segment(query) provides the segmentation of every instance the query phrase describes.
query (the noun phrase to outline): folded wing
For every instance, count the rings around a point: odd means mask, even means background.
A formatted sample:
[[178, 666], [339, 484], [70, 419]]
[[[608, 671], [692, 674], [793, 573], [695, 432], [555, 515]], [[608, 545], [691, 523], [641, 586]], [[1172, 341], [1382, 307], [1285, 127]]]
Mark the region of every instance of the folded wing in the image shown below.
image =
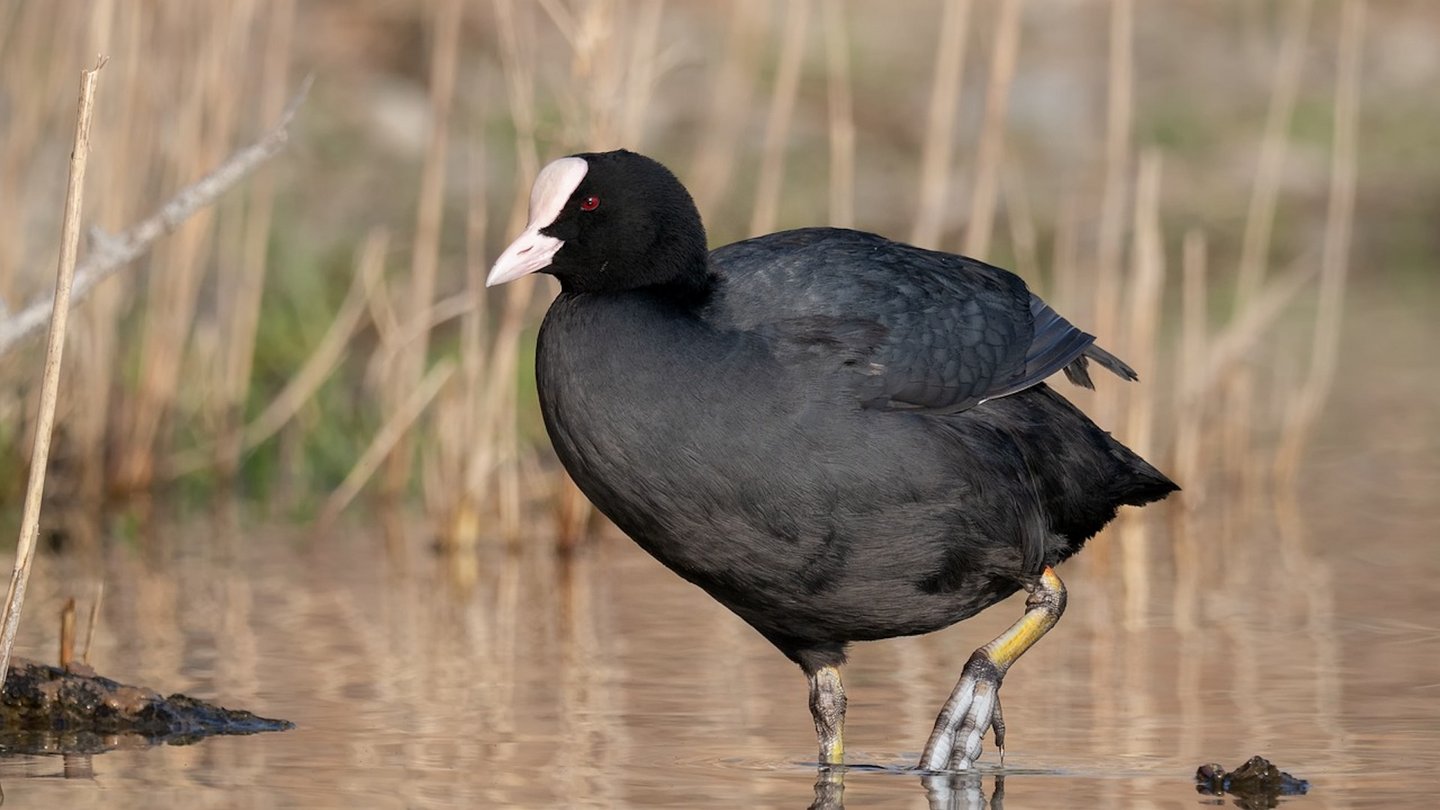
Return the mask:
[[1093, 388], [1088, 372], [1089, 359], [1127, 379], [1136, 379], [1135, 372], [1030, 292], [1021, 279], [1008, 271], [962, 257], [893, 243], [876, 235], [841, 229], [819, 228], [785, 232], [736, 243], [711, 252], [712, 266], [723, 282], [706, 316], [719, 326], [754, 332], [768, 340], [781, 361], [811, 362], [828, 358], [865, 407], [955, 412], [1030, 388], [1062, 369], [1073, 383]]

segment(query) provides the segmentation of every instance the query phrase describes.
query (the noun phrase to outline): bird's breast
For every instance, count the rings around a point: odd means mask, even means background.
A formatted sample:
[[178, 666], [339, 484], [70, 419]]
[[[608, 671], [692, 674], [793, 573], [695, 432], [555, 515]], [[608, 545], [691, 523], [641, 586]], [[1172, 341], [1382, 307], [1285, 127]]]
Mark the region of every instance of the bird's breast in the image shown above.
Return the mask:
[[567, 300], [562, 296], [547, 315], [537, 346], [537, 386], [546, 427], [558, 457], [585, 495], [624, 530], [668, 564], [662, 538], [703, 524], [712, 515], [716, 489], [726, 484], [717, 460], [748, 442], [742, 431], [735, 432], [733, 408], [717, 378], [727, 374], [722, 352], [714, 351], [714, 337], [692, 322], [661, 316], [645, 305], [604, 300]]

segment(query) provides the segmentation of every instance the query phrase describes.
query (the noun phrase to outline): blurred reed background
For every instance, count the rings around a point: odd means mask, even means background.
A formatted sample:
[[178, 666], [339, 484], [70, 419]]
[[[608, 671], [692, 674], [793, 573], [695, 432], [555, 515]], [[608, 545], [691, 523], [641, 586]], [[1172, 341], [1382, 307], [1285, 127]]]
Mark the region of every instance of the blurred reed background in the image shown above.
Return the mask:
[[[547, 451], [533, 395], [531, 347], [540, 316], [556, 288], [549, 278], [484, 290], [490, 260], [523, 223], [529, 184], [544, 161], [573, 151], [629, 147], [667, 162], [695, 194], [715, 245], [756, 233], [828, 221], [977, 256], [1017, 271], [1058, 308], [1142, 372], [1138, 386], [1103, 380], [1096, 395], [1061, 387], [1134, 448], [1161, 463], [1186, 489], [1172, 508], [1176, 563], [1197, 553], [1193, 537], [1232, 525], [1303, 477], [1305, 445], [1334, 380], [1347, 290], [1402, 290], [1433, 278], [1440, 165], [1423, 161], [1440, 109], [1414, 101], [1433, 93], [1440, 8], [1421, 2], [1303, 0], [1141, 3], [1134, 0], [958, 0], [889, 4], [808, 0], [734, 2], [442, 0], [421, 3], [240, 0], [231, 3], [0, 0], [0, 299], [9, 312], [50, 289], [78, 71], [107, 53], [95, 125], [86, 221], [113, 233], [133, 223], [270, 126], [304, 75], [316, 76], [288, 151], [76, 306], [47, 496], [51, 530], [86, 539], [104, 505], [199, 504], [232, 492], [264, 519], [333, 522], [344, 508], [416, 515], [451, 551], [538, 536], [572, 547], [599, 527]], [[27, 455], [42, 346], [32, 340], [0, 365], [0, 443], [15, 460]], [[1141, 584], [1150, 561], [1138, 521], [1113, 531], [1114, 559]], [[0, 502], [18, 510], [24, 463], [0, 472]]]

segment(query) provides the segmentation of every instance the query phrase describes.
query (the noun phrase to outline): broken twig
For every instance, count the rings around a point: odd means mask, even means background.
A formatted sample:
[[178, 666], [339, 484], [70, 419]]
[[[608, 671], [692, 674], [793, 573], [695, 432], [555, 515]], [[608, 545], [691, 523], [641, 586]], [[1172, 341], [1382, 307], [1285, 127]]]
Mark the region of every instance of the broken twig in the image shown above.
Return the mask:
[[[289, 138], [288, 128], [309, 90], [313, 79], [307, 78], [285, 108], [276, 124], [254, 144], [238, 151], [213, 171], [179, 192], [148, 218], [117, 235], [107, 234], [97, 228], [89, 230], [88, 257], [75, 270], [72, 298], [80, 301], [100, 281], [113, 274], [144, 254], [159, 238], [173, 231], [283, 149]], [[0, 321], [0, 356], [6, 354], [22, 341], [42, 329], [49, 320], [50, 301], [41, 300]]]
[[91, 123], [99, 72], [108, 59], [100, 55], [94, 68], [83, 72], [79, 104], [62, 225], [61, 241], [48, 344], [43, 371], [39, 410], [14, 568], [0, 623], [0, 683], [2, 687], [14, 645], [39, 529], [39, 518], [57, 403], [66, 327], [75, 273], [84, 182], [89, 153]]

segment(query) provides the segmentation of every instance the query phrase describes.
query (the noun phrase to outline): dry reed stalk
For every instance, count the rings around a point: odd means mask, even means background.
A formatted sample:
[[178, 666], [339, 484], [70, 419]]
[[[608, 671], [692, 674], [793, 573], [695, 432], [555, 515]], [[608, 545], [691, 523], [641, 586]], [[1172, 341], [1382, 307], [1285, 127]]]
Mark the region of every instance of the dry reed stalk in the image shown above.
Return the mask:
[[660, 62], [657, 52], [664, 4], [661, 0], [645, 0], [639, 15], [629, 47], [630, 61], [625, 80], [626, 91], [623, 95], [623, 104], [619, 127], [619, 145], [637, 151], [643, 148], [645, 115], [649, 109], [655, 85], [658, 79]]
[[[6, 34], [15, 45], [0, 49], [0, 86], [8, 100], [3, 136], [0, 140], [0, 200], [17, 201], [26, 199], [28, 168], [55, 112], [51, 100], [66, 92], [71, 79], [67, 70], [61, 86], [60, 67], [65, 61], [49, 55], [66, 52], [60, 37], [69, 35], [65, 8], [57, 9], [49, 4], [29, 3], [16, 10], [12, 28], [7, 27]], [[31, 229], [23, 216], [0, 217], [0, 304], [9, 307], [21, 291], [21, 266], [30, 254]]]
[[463, 476], [465, 489], [473, 494], [476, 477], [475, 462], [475, 443], [479, 440], [480, 422], [480, 388], [487, 361], [485, 350], [488, 328], [488, 310], [484, 303], [485, 283], [489, 268], [485, 248], [489, 216], [488, 200], [486, 194], [485, 155], [483, 133], [478, 131], [471, 141], [471, 189], [466, 233], [467, 291], [476, 303], [461, 319], [461, 361], [464, 384], [465, 434]]
[[[481, 389], [486, 359], [485, 348], [488, 320], [484, 297], [486, 266], [485, 238], [488, 216], [484, 168], [486, 152], [483, 128], [476, 127], [464, 141], [468, 144], [469, 188], [465, 238], [466, 287], [462, 295], [468, 304], [460, 314], [459, 380], [442, 391], [433, 407], [429, 427], [440, 440], [429, 443], [422, 458], [421, 483], [427, 513], [434, 515], [439, 544], [447, 553], [447, 567], [470, 569], [481, 532], [480, 510], [486, 494], [471, 488], [470, 466], [480, 441], [481, 409]], [[438, 310], [445, 304], [443, 300], [434, 309]]]
[[482, 429], [482, 442], [478, 445], [474, 468], [475, 484], [487, 487], [487, 479], [495, 475], [494, 487], [498, 493], [496, 504], [502, 534], [508, 538], [518, 538], [522, 519], [519, 493], [521, 489], [514, 463], [515, 457], [514, 428], [518, 401], [517, 381], [520, 339], [527, 324], [529, 311], [538, 286], [533, 283], [507, 290], [499, 324], [493, 339], [488, 366], [484, 412], [489, 419]]
[[536, 141], [534, 68], [522, 54], [515, 13], [514, 0], [495, 0], [499, 54], [503, 74], [506, 80], [508, 110], [515, 134], [516, 166], [516, 187], [518, 192], [515, 196], [506, 233], [516, 233], [525, 223], [528, 186], [539, 172], [539, 156]]
[[[568, 7], [557, 0], [538, 0], [538, 4], [560, 32], [572, 49], [576, 48], [580, 38], [580, 26], [576, 22]], [[600, 4], [591, 4], [592, 7]]]
[[[400, 339], [402, 329], [388, 285], [383, 283], [377, 285], [366, 299], [367, 313], [370, 321], [376, 329], [379, 345], [383, 351], [388, 353]], [[383, 385], [383, 372], [391, 355], [387, 354], [377, 354], [367, 365], [365, 378], [367, 384], [373, 387]]]
[[829, 220], [832, 227], [854, 227], [856, 140], [850, 72], [850, 38], [844, 5], [827, 0], [822, 7], [824, 16], [827, 72], [829, 142]]
[[[431, 30], [435, 40], [431, 54], [430, 73], [431, 136], [423, 167], [417, 205], [415, 233], [403, 322], [413, 324], [422, 322], [433, 301], [439, 265], [439, 240], [443, 222], [450, 121], [453, 104], [463, 6], [459, 0], [441, 0], [436, 7]], [[422, 330], [420, 336], [399, 355], [387, 378], [386, 409], [393, 413], [420, 380], [425, 367], [429, 344], [429, 330]], [[382, 491], [388, 497], [399, 496], [411, 477], [412, 449], [408, 435], [397, 439], [387, 462]]]
[[473, 313], [482, 308], [483, 291], [478, 295], [467, 289], [434, 302], [415, 322], [406, 324], [402, 327], [398, 323], [388, 332], [381, 348], [374, 357], [373, 366], [384, 369], [397, 360], [400, 354], [440, 326]]
[[[1150, 370], [1158, 369], [1159, 324], [1165, 268], [1164, 244], [1160, 226], [1159, 199], [1163, 159], [1158, 151], [1150, 148], [1141, 155], [1136, 190], [1134, 220], [1133, 272], [1128, 280], [1127, 328], [1124, 334], [1127, 355], [1138, 368]], [[1128, 401], [1125, 442], [1141, 456], [1151, 455], [1154, 449], [1153, 425], [1156, 385], [1127, 387]]]
[[919, 203], [909, 242], [923, 247], [936, 248], [940, 246], [946, 214], [950, 213], [949, 197], [954, 125], [962, 90], [968, 25], [973, 0], [946, 0], [940, 26], [921, 162]]
[[[359, 252], [356, 271], [349, 289], [326, 332], [302, 366], [256, 418], [240, 429], [240, 443], [234, 450], [242, 456], [279, 432], [315, 394], [338, 366], [363, 320], [368, 301], [380, 283], [388, 244], [388, 234], [382, 229], [374, 229], [366, 238]], [[215, 454], [201, 448], [176, 455], [166, 464], [166, 476], [172, 478], [187, 475], [203, 469]]]
[[104, 594], [104, 584], [103, 580], [96, 584], [95, 597], [90, 608], [84, 644], [81, 655], [81, 662], [86, 665], [90, 665], [90, 654], [98, 625]]
[[702, 215], [713, 219], [733, 180], [738, 153], [748, 116], [736, 112], [749, 110], [754, 92], [755, 76], [760, 59], [760, 43], [764, 35], [762, 25], [766, 4], [753, 0], [740, 0], [730, 5], [730, 22], [723, 54], [716, 70], [709, 108], [696, 144], [687, 184]]
[[[1158, 151], [1148, 150], [1141, 156], [1135, 197], [1133, 262], [1134, 270], [1129, 282], [1128, 323], [1125, 339], [1127, 356], [1140, 369], [1157, 368], [1157, 347], [1164, 275], [1164, 249], [1159, 216], [1159, 199], [1162, 164]], [[1126, 597], [1124, 618], [1127, 628], [1139, 629], [1148, 611], [1151, 569], [1144, 522], [1128, 515], [1119, 525], [1119, 540]], [[1142, 456], [1152, 455], [1154, 442], [1155, 385], [1133, 387], [1128, 391], [1125, 438], [1127, 445]]]
[[1271, 83], [1271, 92], [1242, 241], [1236, 292], [1236, 309], [1258, 293], [1265, 277], [1281, 178], [1290, 142], [1289, 136], [1300, 80], [1313, 0], [1290, 0], [1282, 27], [1284, 32]]
[[[539, 291], [540, 280], [523, 280], [504, 289], [505, 302], [487, 367], [486, 406], [475, 453], [473, 484], [493, 493], [501, 536], [518, 540], [522, 524], [520, 486], [516, 464], [504, 462], [515, 457], [518, 448], [514, 427], [518, 395], [515, 369], [518, 364], [518, 343], [531, 304]], [[507, 91], [507, 103], [514, 129], [516, 164], [513, 195], [506, 233], [516, 233], [525, 222], [529, 186], [540, 169], [535, 127], [535, 71], [532, 53], [522, 52], [513, 0], [495, 0], [499, 53]], [[487, 485], [487, 477], [493, 473], [496, 479], [493, 485]]]
[[[195, 385], [183, 385], [177, 397], [176, 421], [190, 420], [206, 435], [216, 435], [223, 441], [227, 439], [233, 422], [241, 417], [229, 413], [230, 370], [227, 365], [234, 348], [226, 344], [241, 296], [241, 277], [246, 267], [246, 241], [249, 230], [248, 198], [257, 185], [252, 181], [246, 191], [218, 206], [200, 294], [197, 298], [196, 314], [182, 373], [186, 380], [204, 380]], [[224, 470], [224, 454], [217, 443], [211, 467], [227, 481], [234, 477]]]
[[773, 230], [778, 217], [780, 192], [783, 181], [789, 129], [794, 113], [805, 46], [811, 0], [789, 0], [783, 31], [779, 64], [768, 111], [758, 181], [749, 228], [751, 235], [767, 233]]
[[[1014, 260], [1014, 271], [1037, 289], [1044, 289], [1039, 256], [1039, 237], [1023, 174], [1018, 167], [1012, 167], [1004, 176], [1003, 190]], [[1054, 290], [1045, 289], [1047, 296]], [[1060, 234], [1057, 229], [1057, 248]]]
[[[557, 94], [570, 102], [562, 115], [565, 125], [565, 133], [560, 140], [567, 145], [585, 141], [588, 146], [602, 149], [617, 145], [617, 122], [623, 70], [620, 66], [626, 47], [614, 47], [619, 36], [615, 30], [617, 0], [600, 0], [582, 5], [579, 10], [582, 14], [572, 36], [568, 37], [571, 47], [571, 81], [556, 88]], [[572, 87], [578, 98], [570, 98]]]
[[[612, 0], [586, 4], [572, 45], [570, 80], [559, 87], [561, 95], [568, 95], [572, 88], [580, 95], [579, 103], [570, 105], [563, 117], [565, 124], [562, 142], [566, 147], [599, 150], [631, 145], [627, 138], [640, 136], [638, 131], [626, 132], [626, 111], [635, 108], [637, 128], [644, 119], [639, 116], [646, 104], [655, 72], [655, 51], [662, 5], [648, 1], [639, 20], [631, 25], [627, 9]], [[650, 77], [638, 85], [634, 80], [639, 71]], [[620, 17], [626, 18], [623, 28]]]
[[[245, 401], [250, 388], [267, 264], [267, 257], [275, 193], [273, 172], [259, 172], [253, 180], [246, 210], [240, 265], [234, 279], [221, 279], [222, 286], [231, 286], [231, 294], [222, 298], [221, 307], [228, 305], [221, 371], [222, 434], [217, 446], [217, 465], [223, 476], [232, 476], [237, 472], [246, 439], [243, 424]], [[267, 45], [262, 67], [260, 108], [265, 121], [279, 115], [285, 101], [295, 9], [294, 0], [271, 0], [265, 37]]]
[[[1206, 281], [1208, 248], [1204, 232], [1193, 228], [1185, 234], [1182, 251], [1181, 335], [1178, 366], [1183, 369], [1194, 370], [1203, 367], [1207, 349], [1207, 332], [1208, 306]], [[1181, 502], [1185, 511], [1193, 511], [1203, 502], [1205, 495], [1205, 481], [1201, 466], [1201, 427], [1205, 416], [1204, 401], [1186, 397], [1184, 381], [1187, 375], [1176, 375], [1174, 400], [1179, 406], [1177, 410], [1173, 463], [1177, 480], [1181, 481], [1184, 491]]]
[[590, 535], [595, 513], [593, 506], [585, 495], [566, 473], [559, 480], [555, 500], [555, 522], [556, 550], [562, 554], [569, 554], [576, 550]]
[[[110, 421], [112, 390], [123, 342], [119, 335], [123, 291], [118, 283], [96, 289], [86, 306], [77, 308], [71, 330], [71, 372], [62, 390], [62, 399], [74, 404], [66, 422], [66, 431], [79, 475], [70, 510], [86, 516], [98, 516], [105, 489], [105, 453]], [[89, 33], [89, 52], [117, 55], [116, 65], [111, 66], [106, 98], [97, 101], [96, 119], [107, 134], [106, 142], [113, 155], [126, 155], [126, 160], [102, 160], [92, 172], [91, 186], [94, 190], [91, 218], [103, 228], [122, 224], [130, 219], [128, 208], [135, 206], [137, 181], [131, 178], [146, 176], [154, 151], [136, 149], [136, 116], [122, 114], [135, 92], [136, 61], [127, 56], [138, 51], [139, 33], [134, 14], [121, 15], [117, 26], [116, 0], [100, 0], [94, 4]]]
[[995, 43], [992, 55], [986, 99], [976, 156], [970, 207], [970, 220], [961, 252], [971, 256], [982, 257], [988, 253], [993, 230], [993, 220], [998, 197], [1009, 96], [1018, 57], [1021, 22], [1021, 0], [1002, 0], [993, 38]]
[[322, 532], [329, 528], [379, 468], [401, 438], [407, 434], [415, 422], [453, 374], [455, 367], [448, 359], [436, 363], [390, 415], [340, 485], [327, 500], [316, 523]]
[[[207, 208], [176, 232], [175, 237], [157, 248], [157, 263], [167, 266], [167, 272], [151, 274], [148, 279], [137, 391], [125, 404], [124, 429], [112, 486], [123, 492], [145, 491], [155, 478], [157, 450], [168, 438], [165, 429], [180, 396], [180, 382], [186, 350], [195, 321], [198, 296], [214, 234], [215, 211]], [[181, 73], [184, 98], [173, 129], [177, 145], [165, 170], [172, 184], [201, 173], [228, 151], [241, 95], [234, 90], [231, 66], [248, 51], [254, 4], [238, 3], [227, 7], [229, 14], [213, 14], [194, 6], [178, 7], [176, 24], [191, 35], [186, 41], [199, 61], [199, 69]]]
[[66, 669], [74, 659], [76, 628], [76, 603], [74, 597], [69, 597], [63, 605], [60, 615], [60, 625], [58, 659], [58, 666]]
[[[1176, 409], [1173, 460], [1174, 475], [1184, 488], [1177, 507], [1172, 507], [1173, 552], [1176, 581], [1172, 604], [1175, 626], [1183, 633], [1192, 632], [1196, 627], [1198, 588], [1203, 564], [1196, 524], [1198, 510], [1204, 499], [1206, 482], [1201, 463], [1201, 436], [1205, 412], [1203, 401], [1185, 401], [1181, 374], [1175, 382], [1175, 401], [1182, 404]], [[1182, 249], [1181, 334], [1178, 366], [1183, 369], [1200, 368], [1206, 351], [1207, 315], [1208, 308], [1206, 283], [1207, 245], [1204, 231], [1192, 228], [1184, 236]]]
[[[1134, 0], [1112, 0], [1111, 6], [1104, 174], [1097, 245], [1093, 329], [1097, 335], [1119, 334], [1119, 310], [1121, 298], [1121, 270], [1127, 185], [1130, 171], [1133, 116]], [[1113, 386], [1104, 386], [1096, 393], [1096, 411], [1103, 425], [1116, 418], [1117, 396]]]
[[[1056, 220], [1051, 267], [1051, 280], [1048, 292], [1057, 308], [1064, 307], [1063, 311], [1089, 309], [1082, 305], [1079, 278], [1080, 253], [1079, 248], [1080, 221], [1079, 208], [1075, 194], [1066, 194], [1061, 197]], [[1093, 332], [1093, 326], [1086, 327]]]
[[[1282, 27], [1284, 33], [1271, 81], [1271, 90], [1263, 136], [1244, 229], [1236, 286], [1234, 312], [1242, 311], [1260, 290], [1268, 270], [1272, 234], [1281, 178], [1289, 145], [1289, 132], [1300, 81], [1312, 0], [1292, 0], [1287, 9]], [[1256, 464], [1254, 428], [1257, 422], [1254, 411], [1255, 381], [1248, 363], [1236, 367], [1224, 390], [1226, 418], [1222, 427], [1224, 471], [1239, 499], [1242, 514], [1249, 514], [1258, 506], [1260, 465]]]
[[1233, 364], [1245, 362], [1245, 355], [1254, 349], [1259, 340], [1278, 320], [1285, 309], [1320, 271], [1312, 254], [1306, 253], [1296, 259], [1284, 274], [1268, 283], [1250, 303], [1210, 341], [1203, 365], [1191, 372], [1182, 386], [1186, 398], [1198, 398], [1212, 395]]
[[1255, 379], [1242, 366], [1228, 370], [1230, 374], [1221, 381], [1217, 395], [1222, 402], [1223, 416], [1218, 425], [1216, 450], [1217, 468], [1224, 486], [1229, 493], [1221, 505], [1234, 519], [1234, 526], [1243, 523], [1253, 511], [1258, 502], [1258, 486], [1255, 454], [1259, 450], [1255, 446], [1254, 409]]
[[15, 641], [29, 577], [33, 564], [56, 408], [68, 317], [77, 259], [85, 175], [90, 149], [90, 128], [99, 74], [107, 59], [101, 55], [93, 68], [83, 72], [62, 224], [61, 239], [48, 343], [41, 386], [39, 410], [14, 569], [0, 622], [0, 688], [4, 684]]
[[485, 245], [488, 217], [484, 167], [485, 154], [483, 129], [479, 128], [469, 139], [470, 190], [466, 232], [466, 295], [473, 301], [461, 318], [459, 384], [448, 389], [436, 404], [434, 421], [437, 431], [444, 431], [445, 440], [435, 442], [427, 459], [425, 489], [430, 513], [439, 515], [437, 530], [442, 547], [449, 551], [472, 550], [478, 545], [481, 531], [481, 514], [486, 494], [478, 486], [483, 419], [481, 391], [486, 364], [487, 309], [483, 304], [487, 267]]
[[1287, 488], [1294, 485], [1303, 457], [1306, 442], [1332, 387], [1338, 362], [1355, 206], [1359, 92], [1366, 5], [1360, 0], [1346, 0], [1341, 11], [1337, 74], [1334, 105], [1334, 133], [1331, 154], [1331, 183], [1322, 251], [1318, 306], [1314, 326], [1311, 361], [1308, 376], [1288, 409], [1274, 466], [1278, 481]]

